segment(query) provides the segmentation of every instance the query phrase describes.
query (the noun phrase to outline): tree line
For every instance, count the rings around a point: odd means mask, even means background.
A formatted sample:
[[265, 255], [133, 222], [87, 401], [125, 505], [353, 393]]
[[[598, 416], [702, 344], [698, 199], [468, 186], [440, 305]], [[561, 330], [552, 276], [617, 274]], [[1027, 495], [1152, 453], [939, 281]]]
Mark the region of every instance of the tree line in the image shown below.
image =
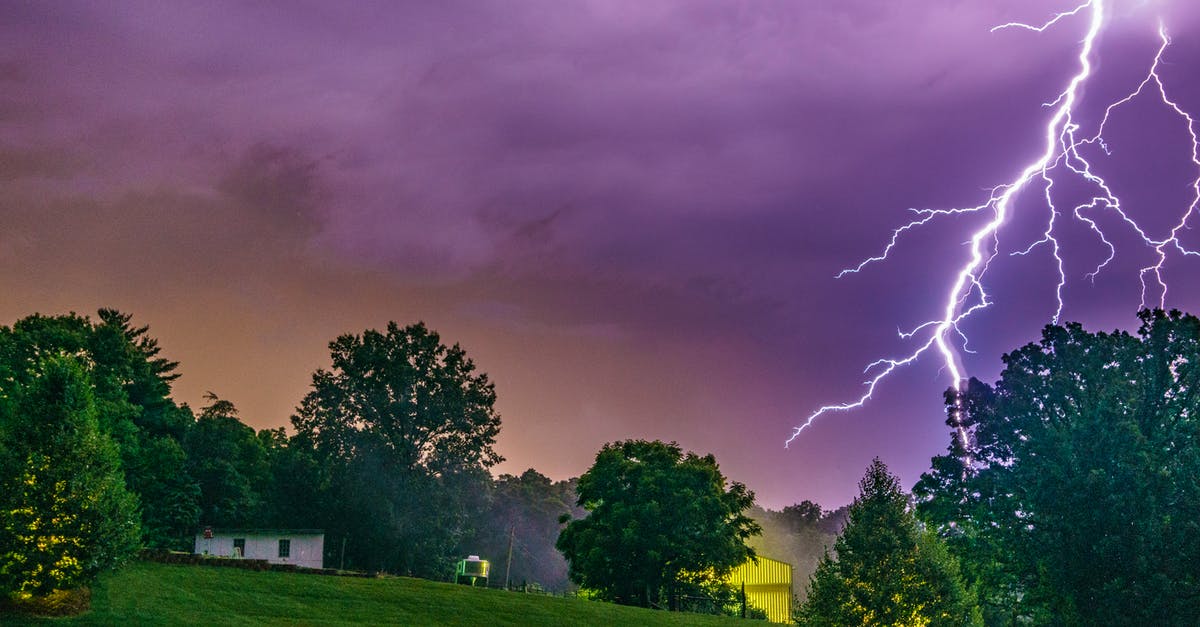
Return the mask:
[[685, 599], [704, 594], [727, 612], [733, 599], [722, 575], [759, 553], [792, 562], [802, 582], [794, 618], [809, 625], [1094, 625], [1190, 624], [1200, 613], [1200, 482], [1200, 319], [1178, 312], [1142, 311], [1138, 332], [1092, 333], [1077, 324], [1048, 325], [1039, 340], [1003, 356], [1005, 368], [995, 385], [974, 380], [945, 394], [951, 445], [908, 494], [878, 458], [866, 471], [853, 504], [831, 512], [808, 500], [775, 512], [755, 508], [753, 491], [724, 477], [713, 457], [684, 451], [674, 443], [632, 440], [604, 445], [590, 469], [576, 480], [554, 482], [534, 470], [492, 478], [491, 469], [502, 460], [493, 447], [500, 426], [493, 385], [457, 345], [449, 346], [422, 324], [343, 335], [330, 342], [330, 365], [317, 371], [287, 430], [251, 430], [231, 402], [210, 394], [198, 411], [170, 398], [179, 365], [163, 358], [158, 343], [124, 313], [101, 309], [96, 320], [77, 315], [28, 317], [0, 330], [0, 590], [12, 599], [82, 584], [142, 546], [188, 550], [199, 527], [314, 527], [326, 530], [326, 565], [445, 579], [454, 560], [470, 552], [504, 560], [507, 579], [561, 589], [573, 582], [602, 600], [683, 610]]
[[566, 564], [553, 548], [560, 515], [575, 512], [573, 482], [553, 482], [535, 471], [493, 479], [488, 470], [501, 460], [492, 447], [500, 426], [493, 386], [457, 345], [448, 346], [422, 324], [338, 337], [330, 345], [330, 367], [319, 369], [292, 419], [292, 434], [282, 428], [256, 431], [242, 421], [234, 404], [210, 393], [197, 411], [170, 397], [179, 364], [163, 358], [157, 342], [127, 314], [103, 308], [95, 320], [80, 315], [30, 316], [0, 330], [0, 587], [8, 595], [45, 593], [85, 582], [140, 547], [191, 551], [195, 532], [203, 526], [235, 528], [323, 528], [327, 536], [326, 564], [352, 569], [445, 578], [454, 559], [469, 552], [501, 555], [511, 539], [519, 545], [509, 576], [565, 588]]
[[[210, 392], [196, 410], [171, 398], [179, 365], [162, 357], [159, 343], [127, 314], [103, 308], [95, 319], [79, 315], [29, 316], [0, 329], [0, 584], [7, 595], [36, 595], [84, 583], [141, 547], [189, 551], [200, 528], [319, 528], [325, 530], [326, 566], [446, 579], [455, 560], [472, 553], [493, 559], [493, 579], [562, 591], [572, 586], [567, 560], [556, 544], [567, 521], [586, 518], [594, 484], [578, 479], [555, 482], [534, 470], [492, 478], [491, 470], [502, 459], [493, 448], [500, 426], [493, 385], [457, 345], [448, 345], [421, 323], [339, 336], [329, 344], [330, 361], [312, 375], [312, 384], [291, 419], [291, 427], [256, 431], [244, 422], [235, 404]], [[709, 482], [699, 487], [725, 486], [710, 455], [693, 465]], [[753, 496], [744, 491], [732, 505], [745, 506]], [[664, 491], [662, 498], [687, 487], [679, 484]]]
[[949, 389], [944, 398], [952, 437], [947, 454], [936, 457], [908, 496], [878, 460], [869, 468], [841, 535], [812, 578], [807, 601], [796, 618], [809, 625], [1194, 625], [1200, 615], [1200, 402], [1200, 319], [1177, 311], [1142, 310], [1138, 331], [1090, 332], [1077, 323], [1045, 326], [1040, 339], [1003, 356], [1004, 369], [995, 385], [972, 379], [961, 389]]

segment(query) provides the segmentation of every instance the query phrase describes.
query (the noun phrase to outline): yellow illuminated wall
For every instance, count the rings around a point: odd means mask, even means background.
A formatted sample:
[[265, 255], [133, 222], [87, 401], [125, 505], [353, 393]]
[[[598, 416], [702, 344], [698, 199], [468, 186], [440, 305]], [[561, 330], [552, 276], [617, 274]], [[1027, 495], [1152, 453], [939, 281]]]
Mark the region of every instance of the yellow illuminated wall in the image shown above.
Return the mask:
[[728, 582], [739, 591], [744, 583], [748, 604], [766, 611], [769, 621], [780, 623], [792, 623], [792, 566], [784, 562], [760, 556], [755, 560], [750, 560], [735, 568], [728, 577]]

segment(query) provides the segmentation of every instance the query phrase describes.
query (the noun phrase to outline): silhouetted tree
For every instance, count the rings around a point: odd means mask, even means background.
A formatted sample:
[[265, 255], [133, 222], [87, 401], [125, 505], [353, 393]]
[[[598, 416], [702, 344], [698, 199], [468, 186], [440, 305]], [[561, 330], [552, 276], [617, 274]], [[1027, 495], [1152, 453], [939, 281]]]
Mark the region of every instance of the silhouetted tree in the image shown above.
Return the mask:
[[306, 395], [292, 421], [300, 441], [312, 444], [314, 457], [328, 475], [328, 489], [324, 491], [327, 537], [346, 539], [347, 565], [436, 577], [448, 574], [455, 547], [474, 530], [472, 516], [481, 511], [478, 496], [486, 489], [487, 469], [502, 460], [493, 447], [501, 422], [494, 409], [496, 394], [486, 375], [475, 371], [475, 366], [458, 345], [446, 347], [438, 335], [419, 323], [402, 328], [392, 321], [383, 332], [369, 330], [360, 335], [342, 335], [330, 343], [332, 365], [313, 374], [312, 390]]
[[[262, 506], [260, 524], [265, 527], [290, 528], [318, 528], [324, 525], [323, 517], [313, 505], [321, 502], [328, 489], [328, 469], [317, 460], [312, 445], [300, 436], [289, 437], [283, 428], [260, 430], [257, 436], [266, 452], [268, 469], [266, 484], [261, 489]], [[336, 557], [333, 552], [340, 547], [332, 540], [326, 544], [327, 554]]]
[[[502, 475], [493, 482], [487, 496], [487, 506], [479, 532], [462, 546], [462, 552], [479, 554], [493, 560], [493, 582], [501, 582], [507, 569], [511, 585], [536, 584], [550, 590], [560, 591], [568, 589], [567, 563], [555, 545], [563, 525], [559, 519], [564, 515], [584, 515], [585, 511], [576, 507], [575, 480], [553, 481], [531, 468], [520, 475]], [[508, 563], [508, 551], [511, 544], [512, 550], [511, 568]]]
[[[786, 562], [792, 566], [794, 581], [806, 581], [815, 571], [821, 559], [833, 545], [845, 521], [846, 506], [826, 513], [818, 504], [806, 500], [777, 511], [752, 508], [750, 515], [762, 526], [762, 535], [749, 540], [757, 554]], [[808, 591], [801, 585], [796, 591], [797, 599], [802, 603]]]
[[200, 489], [200, 523], [221, 527], [243, 527], [260, 525], [264, 517], [263, 490], [268, 487], [270, 471], [266, 448], [253, 429], [240, 421], [234, 404], [209, 392], [205, 397], [209, 401], [187, 433], [184, 442], [187, 453], [189, 474], [198, 482]]

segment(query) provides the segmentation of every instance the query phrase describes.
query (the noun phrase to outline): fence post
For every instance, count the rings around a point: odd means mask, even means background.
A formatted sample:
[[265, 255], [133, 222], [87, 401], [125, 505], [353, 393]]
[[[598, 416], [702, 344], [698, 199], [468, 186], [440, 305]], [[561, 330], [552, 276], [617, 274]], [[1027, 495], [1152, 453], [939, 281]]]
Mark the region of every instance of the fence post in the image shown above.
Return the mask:
[[741, 599], [741, 618], [745, 619], [747, 614], [745, 584], [744, 580], [741, 585], [741, 591], [740, 595]]

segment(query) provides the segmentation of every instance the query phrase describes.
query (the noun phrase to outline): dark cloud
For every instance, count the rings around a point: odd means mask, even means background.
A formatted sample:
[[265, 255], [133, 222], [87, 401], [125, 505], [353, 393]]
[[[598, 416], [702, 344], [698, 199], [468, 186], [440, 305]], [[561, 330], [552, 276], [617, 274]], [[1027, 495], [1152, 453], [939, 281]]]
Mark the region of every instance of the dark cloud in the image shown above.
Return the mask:
[[[120, 306], [151, 324], [186, 370], [179, 392], [194, 401], [208, 388], [236, 401], [256, 426], [282, 425], [336, 333], [421, 319], [467, 348], [498, 383], [505, 424], [500, 447], [517, 471], [531, 465], [557, 477], [580, 472], [604, 440], [661, 436], [716, 455], [773, 506], [810, 498], [832, 506], [848, 500], [863, 466], [879, 454], [910, 483], [947, 441], [939, 400], [946, 380], [933, 364], [913, 367], [882, 389], [885, 399], [861, 412], [827, 417], [787, 452], [781, 441], [814, 406], [857, 394], [863, 365], [908, 345], [896, 335], [931, 316], [973, 218], [945, 219], [903, 239], [893, 262], [835, 282], [837, 271], [879, 250], [909, 208], [975, 204], [1041, 148], [1045, 108], [1071, 74], [1082, 23], [1072, 20], [1041, 36], [1019, 28], [990, 33], [993, 24], [1047, 18], [1047, 3], [938, 0], [731, 3], [724, 1], [534, 2], [191, 4], [6, 3], [0, 9], [0, 143], [0, 270], [6, 320], [33, 312]], [[1176, 40], [1162, 70], [1182, 106], [1200, 111], [1200, 88], [1189, 71], [1200, 57], [1200, 12], [1188, 2], [1166, 5], [1119, 1], [1082, 109], [1085, 125], [1139, 81], [1156, 46], [1155, 15], [1161, 9]], [[1192, 170], [1180, 145], [1183, 130], [1162, 109], [1138, 104], [1115, 117], [1108, 171], [1136, 173], [1115, 182], [1145, 215], [1185, 200]], [[1047, 316], [1046, 251], [998, 264], [993, 276], [997, 310], [970, 325], [978, 352], [966, 361], [984, 379], [996, 375], [1000, 353], [1034, 337]], [[1070, 287], [1067, 314], [1104, 326], [1131, 323], [1137, 288], [1128, 278], [1146, 256], [1134, 245], [1098, 281]], [[1042, 218], [1021, 213], [1003, 243], [1006, 253], [1037, 240]], [[1196, 307], [1187, 267], [1171, 265], [1178, 307]], [[1082, 230], [1074, 247], [1086, 261], [1098, 251]], [[1119, 221], [1100, 216], [1125, 241]], [[1071, 262], [1074, 277], [1094, 262]]]
[[259, 217], [277, 238], [279, 232], [311, 234], [318, 230], [321, 220], [319, 210], [325, 199], [320, 184], [318, 163], [299, 151], [265, 144], [257, 144], [250, 147], [243, 156], [217, 184], [217, 190], [227, 196], [241, 211], [235, 212]]

